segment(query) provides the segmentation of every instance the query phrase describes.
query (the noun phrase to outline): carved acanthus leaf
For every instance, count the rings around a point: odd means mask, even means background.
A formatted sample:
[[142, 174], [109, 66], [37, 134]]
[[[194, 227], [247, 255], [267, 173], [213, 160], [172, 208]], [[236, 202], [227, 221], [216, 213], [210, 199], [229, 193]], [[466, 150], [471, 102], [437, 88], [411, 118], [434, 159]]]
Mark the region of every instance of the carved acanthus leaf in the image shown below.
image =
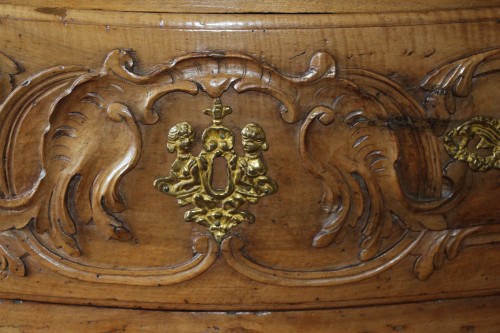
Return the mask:
[[[439, 140], [428, 122], [425, 109], [398, 84], [380, 75], [364, 70], [337, 70], [332, 55], [319, 51], [311, 60], [309, 70], [301, 76], [290, 77], [246, 55], [205, 53], [185, 55], [142, 76], [134, 72], [134, 62], [129, 50], [115, 50], [109, 54], [99, 72], [77, 66], [52, 68], [35, 75], [13, 91], [0, 107], [0, 146], [2, 150], [0, 169], [0, 231], [11, 230], [16, 239], [21, 239], [25, 250], [47, 267], [66, 276], [92, 282], [144, 285], [171, 284], [189, 280], [207, 270], [217, 258], [218, 245], [205, 236], [195, 238], [193, 257], [179, 265], [149, 269], [109, 269], [80, 263], [67, 258], [80, 254], [78, 230], [92, 220], [102, 235], [122, 240], [130, 239], [131, 230], [120, 215], [128, 206], [118, 188], [123, 177], [137, 165], [143, 151], [143, 125], [152, 125], [160, 120], [154, 104], [162, 97], [174, 91], [195, 95], [201, 91], [216, 99], [232, 88], [238, 93], [252, 91], [268, 94], [280, 102], [283, 120], [289, 123], [300, 122], [298, 149], [304, 165], [323, 185], [322, 209], [329, 215], [312, 241], [315, 247], [325, 247], [342, 240], [349, 230], [360, 230], [358, 257], [350, 267], [314, 271], [271, 268], [245, 254], [243, 239], [231, 234], [220, 245], [226, 262], [243, 275], [260, 282], [286, 286], [329, 286], [357, 281], [374, 276], [398, 263], [411, 253], [419, 255], [414, 270], [423, 280], [446, 259], [455, 257], [467, 236], [484, 230], [484, 225], [454, 230], [444, 217], [462, 201], [466, 193], [466, 185], [447, 186], [441, 161]], [[479, 74], [478, 66], [498, 56], [498, 51], [493, 49], [435, 70], [422, 85], [439, 93], [453, 91], [454, 96], [469, 94], [473, 76]], [[21, 259], [3, 244], [0, 248], [0, 260], [3, 270], [25, 275]], [[268, 180], [268, 194], [276, 191], [275, 183]], [[22, 145], [18, 137], [30, 137], [29, 144]], [[42, 243], [35, 234], [47, 234]], [[227, 154], [227, 163], [232, 163], [233, 154]], [[27, 167], [19, 176], [20, 164]]]
[[17, 242], [18, 240], [15, 236], [11, 231], [5, 231], [0, 234], [0, 278], [6, 278], [10, 274], [20, 277], [26, 276], [26, 269], [22, 257], [25, 253], [19, 249]]
[[[497, 71], [499, 69], [500, 49], [497, 48], [472, 55], [437, 68], [426, 76], [426, 78], [420, 83], [421, 87], [429, 92], [426, 97], [425, 106], [430, 116], [447, 121], [450, 115], [456, 112], [456, 108], [455, 97], [466, 97], [471, 93], [473, 86], [473, 78], [483, 74]], [[443, 134], [441, 131], [437, 134]]]
[[[314, 245], [320, 247], [328, 246], [332, 241], [341, 241], [347, 230], [360, 222], [363, 226], [363, 238], [360, 251], [360, 258], [367, 260], [376, 256], [380, 248], [382, 238], [390, 234], [394, 218], [403, 223], [404, 227], [416, 231], [428, 229], [437, 230], [446, 229], [446, 224], [441, 213], [431, 213], [437, 207], [450, 204], [451, 196], [441, 198], [442, 186], [442, 169], [438, 162], [439, 151], [436, 139], [426, 124], [424, 111], [411, 97], [392, 81], [370, 72], [357, 70], [346, 70], [343, 75], [349, 79], [350, 85], [343, 87], [340, 83], [330, 90], [324, 90], [316, 96], [316, 102], [321, 105], [312, 110], [301, 128], [299, 149], [304, 163], [312, 173], [322, 181], [324, 189], [323, 208], [330, 215], [314, 239]], [[316, 118], [326, 128], [322, 130], [315, 125]], [[322, 147], [329, 147], [330, 155], [321, 151]], [[424, 149], [401, 149], [415, 146], [424, 147]], [[322, 105], [329, 100], [329, 108]], [[349, 139], [335, 140], [335, 136]], [[312, 146], [309, 142], [314, 142], [316, 146]]]
[[429, 232], [424, 238], [419, 246], [413, 253], [418, 255], [414, 265], [414, 272], [420, 280], [426, 280], [434, 271], [443, 267], [447, 259], [450, 260], [454, 259], [458, 254], [466, 237], [468, 237], [479, 231], [482, 227], [471, 227], [473, 228], [447, 230], [436, 232]]

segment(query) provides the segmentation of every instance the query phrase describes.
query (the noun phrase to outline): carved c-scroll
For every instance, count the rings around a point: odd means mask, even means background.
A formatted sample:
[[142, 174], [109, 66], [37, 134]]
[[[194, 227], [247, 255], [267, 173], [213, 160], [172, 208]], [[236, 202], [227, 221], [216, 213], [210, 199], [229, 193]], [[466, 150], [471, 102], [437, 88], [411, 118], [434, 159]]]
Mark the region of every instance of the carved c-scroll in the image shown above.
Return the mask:
[[[118, 185], [123, 176], [137, 164], [142, 150], [142, 141], [139, 123], [150, 125], [159, 120], [154, 108], [155, 101], [170, 92], [179, 91], [196, 94], [200, 88], [212, 97], [220, 97], [231, 85], [237, 92], [256, 91], [270, 94], [282, 102], [282, 118], [288, 122], [295, 122], [301, 119], [303, 111], [312, 102], [297, 99], [302, 91], [315, 91], [315, 81], [332, 76], [332, 58], [325, 53], [319, 53], [311, 61], [311, 67], [307, 75], [299, 78], [287, 78], [271, 68], [243, 55], [235, 54], [199, 54], [182, 57], [145, 75], [137, 75], [132, 71], [133, 60], [128, 51], [116, 50], [108, 55], [100, 72], [76, 66], [53, 68], [42, 72], [27, 80], [12, 93], [0, 108], [0, 140], [3, 162], [0, 166], [0, 230], [20, 229], [17, 237], [22, 236], [27, 251], [36, 256], [48, 267], [66, 275], [89, 281], [109, 283], [129, 283], [116, 277], [125, 273], [121, 271], [101, 274], [98, 267], [87, 268], [56, 254], [41, 244], [32, 232], [47, 233], [52, 246], [72, 256], [81, 254], [76, 226], [93, 221], [101, 233], [108, 237], [124, 240], [130, 238], [130, 230], [117, 214], [126, 208], [118, 190]], [[160, 284], [176, 283], [199, 274], [212, 265], [214, 250], [210, 247], [203, 260], [194, 258], [177, 268], [163, 268], [160, 274], [165, 275]], [[26, 166], [26, 175], [39, 175], [29, 183], [22, 177], [15, 177], [13, 172], [18, 164]], [[28, 132], [33, 143], [21, 149], [19, 138]], [[134, 278], [132, 273], [129, 284], [149, 284], [145, 280]], [[14, 265], [15, 261], [4, 251], [5, 262]], [[197, 272], [172, 277], [178, 271], [193, 271]], [[110, 141], [115, 143], [112, 148], [100, 143]]]
[[269, 267], [254, 261], [243, 254], [244, 243], [242, 239], [234, 236], [224, 240], [222, 246], [222, 252], [227, 263], [238, 272], [246, 277], [259, 282], [264, 283], [282, 286], [296, 287], [301, 286], [333, 286], [348, 283], [352, 283], [375, 276], [400, 262], [403, 259], [417, 246], [424, 236], [424, 232], [418, 233], [406, 232], [397, 244], [372, 260], [362, 262], [348, 267], [336, 269], [324, 269], [315, 271], [307, 270], [278, 269]]
[[[451, 189], [440, 161], [440, 139], [428, 122], [424, 108], [398, 84], [380, 75], [364, 70], [337, 70], [332, 56], [321, 51], [312, 57], [308, 72], [299, 77], [288, 77], [252, 58], [236, 53], [206, 53], [186, 55], [145, 75], [135, 74], [130, 52], [117, 49], [108, 55], [100, 73], [81, 67], [57, 67], [39, 73], [14, 90], [0, 107], [0, 143], [2, 158], [0, 166], [0, 230], [22, 241], [26, 250], [45, 266], [66, 276], [93, 282], [145, 285], [178, 283], [195, 277], [208, 269], [216, 259], [217, 248], [211, 238], [196, 239], [193, 257], [179, 266], [154, 269], [113, 269], [85, 266], [56, 253], [55, 247], [72, 256], [80, 255], [77, 226], [93, 220], [101, 234], [121, 240], [129, 239], [131, 231], [118, 215], [127, 207], [117, 188], [124, 175], [137, 165], [144, 147], [140, 126], [155, 124], [159, 119], [154, 103], [161, 97], [175, 91], [197, 94], [200, 90], [217, 99], [231, 87], [238, 93], [254, 91], [270, 95], [280, 101], [283, 121], [297, 124], [299, 135], [298, 149], [305, 167], [322, 183], [324, 190], [322, 208], [330, 216], [322, 224], [312, 244], [317, 247], [325, 247], [335, 242], [343, 242], [345, 234], [359, 225], [362, 232], [358, 258], [352, 266], [318, 271], [276, 269], [254, 261], [242, 253], [244, 242], [234, 234], [222, 242], [221, 250], [227, 263], [243, 275], [260, 282], [288, 286], [327, 286], [358, 281], [376, 275], [394, 265], [412, 253], [418, 256], [414, 269], [420, 279], [427, 278], [444, 256], [453, 259], [469, 236], [481, 234], [488, 226], [479, 225], [462, 229], [451, 228], [444, 215], [458, 205], [466, 197], [470, 174], [466, 172]], [[0, 246], [0, 265], [23, 276], [20, 258]], [[456, 62], [452, 67], [469, 69], [497, 54], [493, 50]], [[457, 94], [463, 94], [462, 82], [470, 82], [467, 75], [455, 84], [430, 85], [438, 90], [455, 88]], [[381, 245], [396, 224], [403, 230], [396, 241], [387, 248]], [[30, 183], [12, 171], [19, 165], [28, 166], [25, 174], [38, 175]], [[47, 233], [51, 243], [48, 247], [37, 240], [37, 234]], [[30, 145], [23, 145], [19, 138], [29, 132]], [[449, 78], [438, 70], [429, 77]], [[102, 141], [114, 141], [113, 147], [102, 145]]]
[[201, 274], [211, 267], [217, 258], [217, 246], [212, 238], [202, 235], [195, 237], [193, 241], [193, 257], [185, 262], [173, 266], [146, 268], [124, 267], [126, 268], [107, 268], [95, 267], [82, 264], [66, 259], [54, 253], [39, 243], [32, 234], [23, 230], [16, 232], [23, 241], [23, 246], [27, 252], [39, 258], [42, 265], [64, 276], [84, 281], [103, 283], [149, 286], [169, 285], [179, 283], [193, 278]]

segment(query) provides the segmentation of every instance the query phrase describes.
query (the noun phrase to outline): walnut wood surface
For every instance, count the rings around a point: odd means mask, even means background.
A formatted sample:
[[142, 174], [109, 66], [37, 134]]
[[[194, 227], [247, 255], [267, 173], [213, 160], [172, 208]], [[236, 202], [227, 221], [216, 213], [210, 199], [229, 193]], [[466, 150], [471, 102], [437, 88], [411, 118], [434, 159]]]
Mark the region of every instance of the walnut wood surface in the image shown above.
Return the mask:
[[199, 0], [182, 1], [178, 0], [151, 0], [142, 2], [113, 0], [108, 1], [96, 0], [89, 0], [84, 2], [72, 0], [30, 0], [0, 0], [0, 4], [22, 5], [36, 7], [39, 12], [56, 13], [67, 8], [120, 11], [129, 12], [152, 12], [181, 13], [193, 12], [206, 13], [328, 13], [357, 13], [361, 12], [370, 13], [376, 12], [381, 13], [389, 12], [468, 9], [483, 7], [494, 7], [500, 3], [496, 0], [459, 0], [445, 0], [437, 1], [431, 0], [409, 1], [376, 0], [332, 1], [310, 0], [305, 4], [299, 0], [258, 1], [250, 3], [243, 0], [234, 0], [229, 2], [220, 0], [207, 1]]
[[[494, 141], [481, 154], [498, 152], [498, 134], [493, 125], [498, 120], [500, 53], [500, 10], [496, 2], [404, 2], [397, 8], [339, 2], [326, 7], [325, 2], [311, 2], [301, 15], [296, 3], [270, 10], [289, 14], [243, 14], [266, 9], [258, 5], [251, 11], [244, 5], [227, 8], [172, 3], [172, 13], [155, 2], [144, 3], [141, 10], [110, 2], [49, 2], [38, 8], [36, 2], [0, 1], [0, 138], [2, 161], [0, 168], [0, 239], [1, 269], [0, 294], [3, 298], [78, 304], [182, 310], [294, 310], [398, 303], [499, 294], [500, 288], [500, 217], [498, 168], [471, 169], [467, 163], [454, 160], [444, 146], [444, 135], [475, 117], [490, 119], [479, 134]], [[203, 112], [218, 97], [234, 111], [223, 122], [236, 136], [235, 156], [242, 162], [245, 151], [240, 133], [246, 124], [256, 123], [266, 132], [266, 151], [258, 156], [269, 177], [278, 184], [278, 191], [245, 208], [255, 216], [255, 223], [240, 223], [219, 244], [202, 225], [184, 221], [187, 209], [155, 189], [153, 181], [168, 174], [177, 155], [167, 152], [167, 133], [176, 123], [189, 122], [196, 132], [191, 154], [200, 157], [202, 133], [212, 122]], [[456, 301], [457, 307], [479, 306], [477, 302]], [[487, 298], [494, 308], [499, 308], [497, 298]], [[216, 179], [227, 175], [219, 170]]]
[[327, 310], [274, 312], [270, 311], [258, 312], [172, 312], [140, 310], [115, 309], [81, 306], [70, 306], [5, 300], [0, 305], [0, 331], [7, 333], [34, 332], [93, 332], [97, 333], [116, 332], [193, 332], [216, 333], [260, 333], [267, 332], [280, 333], [311, 332], [318, 333], [405, 332], [471, 332], [494, 333], [500, 330], [498, 314], [500, 298], [492, 297], [441, 301], [371, 307], [362, 307], [338, 310]]

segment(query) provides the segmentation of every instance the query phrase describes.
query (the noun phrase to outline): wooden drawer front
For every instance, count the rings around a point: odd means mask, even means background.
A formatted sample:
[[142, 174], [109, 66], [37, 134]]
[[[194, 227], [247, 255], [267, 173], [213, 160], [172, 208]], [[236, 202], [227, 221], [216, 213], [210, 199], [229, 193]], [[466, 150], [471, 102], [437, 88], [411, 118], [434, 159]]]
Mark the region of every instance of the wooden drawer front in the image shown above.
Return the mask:
[[500, 237], [499, 174], [500, 33], [498, 8], [378, 14], [167, 14], [55, 9], [0, 5], [0, 98], [0, 143], [3, 158], [0, 167], [0, 256], [2, 263], [1, 297], [56, 302], [186, 310], [238, 310], [299, 309], [378, 304], [496, 294], [500, 289], [499, 241]]

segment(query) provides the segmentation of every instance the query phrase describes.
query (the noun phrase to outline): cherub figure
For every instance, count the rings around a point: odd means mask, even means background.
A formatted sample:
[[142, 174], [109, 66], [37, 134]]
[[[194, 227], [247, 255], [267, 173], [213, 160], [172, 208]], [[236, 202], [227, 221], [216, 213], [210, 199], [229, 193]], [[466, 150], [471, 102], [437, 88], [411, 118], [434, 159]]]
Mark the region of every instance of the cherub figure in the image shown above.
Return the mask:
[[168, 135], [167, 150], [171, 153], [177, 152], [177, 156], [172, 165], [169, 176], [156, 179], [154, 183], [155, 187], [164, 193], [172, 195], [177, 197], [180, 205], [184, 205], [189, 204], [188, 197], [200, 188], [200, 181], [199, 170], [197, 160], [190, 152], [195, 136], [195, 131], [189, 123], [185, 122], [181, 122], [173, 126], [169, 131]]
[[245, 155], [238, 159], [238, 163], [235, 174], [236, 191], [248, 197], [248, 201], [252, 203], [256, 203], [259, 197], [275, 193], [277, 190], [277, 183], [265, 175], [268, 171], [262, 160], [262, 152], [268, 150], [268, 145], [266, 141], [266, 136], [264, 130], [258, 124], [250, 123], [245, 126], [242, 130], [242, 142]]

